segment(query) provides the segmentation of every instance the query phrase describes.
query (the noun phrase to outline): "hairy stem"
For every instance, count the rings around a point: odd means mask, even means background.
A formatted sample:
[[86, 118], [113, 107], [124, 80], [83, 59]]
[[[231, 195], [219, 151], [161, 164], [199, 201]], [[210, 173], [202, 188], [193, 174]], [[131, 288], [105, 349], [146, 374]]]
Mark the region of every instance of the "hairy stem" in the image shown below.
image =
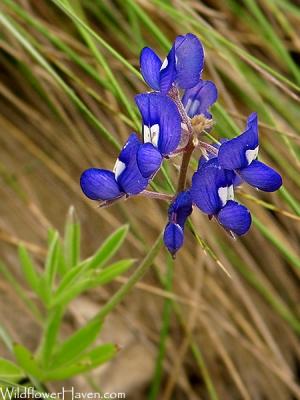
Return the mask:
[[146, 197], [161, 200], [167, 201], [171, 201], [174, 197], [174, 196], [170, 194], [162, 193], [146, 190], [145, 190], [140, 193], [135, 196], [137, 196]]
[[177, 88], [174, 87], [170, 90], [169, 95], [175, 103], [177, 107], [183, 123], [185, 124], [190, 135], [191, 137], [193, 134], [193, 129], [190, 118], [189, 117], [187, 114], [185, 109], [180, 98], [179, 92]]
[[177, 187], [177, 194], [185, 189], [186, 177], [189, 164], [191, 156], [195, 148], [193, 140], [194, 134], [193, 127], [190, 118], [188, 116], [180, 98], [179, 92], [177, 88], [173, 87], [169, 92], [169, 96], [172, 98], [176, 105], [180, 114], [182, 121], [186, 126], [188, 131], [189, 137], [188, 143], [185, 148], [183, 153], [178, 182]]
[[177, 194], [185, 189], [186, 177], [190, 159], [195, 147], [193, 142], [193, 138], [192, 135], [187, 146], [184, 153], [183, 153], [178, 182], [177, 187]]

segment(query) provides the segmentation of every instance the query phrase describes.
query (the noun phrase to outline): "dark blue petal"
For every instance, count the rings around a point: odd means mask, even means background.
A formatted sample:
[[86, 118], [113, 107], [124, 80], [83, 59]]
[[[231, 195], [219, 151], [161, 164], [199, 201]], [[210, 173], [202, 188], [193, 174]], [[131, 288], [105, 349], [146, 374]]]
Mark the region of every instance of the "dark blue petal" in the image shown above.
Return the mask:
[[164, 94], [167, 94], [171, 88], [174, 81], [175, 81], [176, 77], [175, 55], [175, 50], [174, 46], [173, 46], [170, 51], [160, 68], [160, 79], [159, 83], [160, 87], [160, 91]]
[[190, 89], [186, 90], [182, 99], [183, 104], [190, 119], [196, 115], [204, 114], [207, 118], [211, 118], [211, 114], [207, 111], [216, 101], [218, 96], [218, 92], [215, 84], [211, 81], [206, 81], [200, 80], [197, 85]]
[[249, 166], [245, 168], [238, 171], [238, 172], [242, 179], [252, 186], [253, 186], [263, 191], [270, 192], [276, 191], [281, 187], [282, 183], [282, 179], [280, 175], [273, 169], [260, 161], [254, 160]]
[[90, 168], [82, 173], [80, 180], [80, 184], [83, 192], [86, 196], [93, 200], [111, 200], [121, 196], [125, 193], [121, 192], [117, 182], [116, 182], [114, 173], [107, 170], [94, 168]]
[[176, 82], [179, 87], [183, 89], [191, 88], [197, 84], [200, 78], [204, 63], [204, 52], [203, 47], [201, 43], [198, 38], [194, 35], [189, 33], [183, 36], [178, 36], [175, 41], [176, 65]]
[[239, 236], [243, 235], [248, 232], [252, 222], [251, 215], [248, 209], [244, 206], [234, 201], [228, 201], [224, 208], [222, 208], [217, 217], [219, 223], [227, 230], [231, 231]]
[[258, 126], [257, 117], [256, 113], [252, 113], [248, 119], [247, 126], [247, 130], [236, 138], [227, 141], [223, 143], [220, 147], [218, 156], [219, 162], [222, 167], [226, 169], [235, 169], [244, 168], [248, 166], [257, 156], [258, 148]]
[[162, 162], [162, 157], [159, 151], [150, 143], [146, 143], [142, 145], [141, 145], [137, 153], [137, 163], [141, 173], [145, 178], [149, 178], [151, 176], [159, 169]]
[[200, 167], [194, 174], [192, 179], [191, 194], [193, 203], [203, 212], [209, 215], [214, 215], [218, 213], [221, 208], [225, 205], [229, 198], [231, 198], [233, 181], [234, 175], [231, 171], [227, 171], [221, 168], [218, 163], [217, 158], [213, 158], [200, 165]]
[[118, 159], [127, 165], [132, 159], [132, 157], [136, 155], [138, 149], [142, 143], [135, 133], [132, 133], [127, 140], [120, 153]]
[[251, 113], [247, 120], [246, 125], [246, 130], [249, 129], [254, 129], [256, 132], [257, 138], [258, 136], [258, 117], [256, 112], [252, 112], [254, 113]]
[[137, 194], [143, 191], [148, 185], [148, 179], [142, 176], [137, 163], [137, 153], [142, 144], [141, 142], [135, 133], [132, 133], [129, 137], [123, 148], [120, 153], [115, 165], [114, 170], [115, 176], [118, 183], [123, 192], [129, 195]]
[[152, 89], [160, 91], [160, 86], [159, 82], [160, 78], [160, 70], [162, 63], [160, 59], [156, 54], [151, 48], [145, 47], [142, 51], [140, 57], [140, 62], [141, 72], [145, 81]]
[[171, 99], [164, 95], [156, 93], [139, 94], [135, 98], [136, 103], [140, 111], [143, 122], [143, 137], [144, 143], [150, 142], [157, 148], [162, 155], [167, 155], [174, 151], [179, 145], [181, 134], [181, 117], [175, 104]]
[[237, 174], [235, 174], [234, 177], [233, 183], [234, 187], [238, 187], [239, 186], [243, 183], [243, 179]]
[[192, 212], [192, 198], [190, 192], [191, 191], [183, 191], [185, 192], [180, 192], [175, 199], [171, 204], [169, 207], [168, 212], [169, 220], [180, 225], [182, 229], [184, 229], [184, 225], [186, 221], [186, 220]]
[[217, 156], [211, 153], [207, 153], [207, 156], [206, 157], [202, 156], [199, 159], [198, 166], [197, 170], [201, 169], [202, 167], [207, 161], [213, 159], [214, 157], [217, 164], [218, 160], [217, 162]]
[[182, 228], [177, 224], [173, 223], [168, 223], [165, 229], [164, 234], [163, 240], [165, 245], [171, 254], [173, 255], [182, 247], [184, 239], [184, 236]]

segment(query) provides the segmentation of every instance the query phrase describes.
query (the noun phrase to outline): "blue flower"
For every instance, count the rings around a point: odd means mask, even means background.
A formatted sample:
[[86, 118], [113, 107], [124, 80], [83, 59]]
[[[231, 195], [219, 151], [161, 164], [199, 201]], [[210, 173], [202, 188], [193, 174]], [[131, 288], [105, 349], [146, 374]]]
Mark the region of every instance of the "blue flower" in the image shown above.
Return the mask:
[[136, 103], [142, 116], [143, 128], [143, 145], [138, 149], [137, 156], [137, 163], [143, 177], [148, 178], [152, 177], [154, 173], [158, 170], [164, 157], [168, 157], [179, 146], [181, 135], [181, 118], [178, 110], [174, 102], [166, 96], [158, 93], [139, 94], [135, 98]]
[[198, 83], [193, 87], [186, 90], [182, 98], [182, 102], [185, 108], [187, 114], [191, 119], [197, 115], [204, 115], [207, 119], [211, 119], [212, 117], [208, 110], [216, 101], [218, 97], [218, 93], [217, 89], [215, 85], [212, 81], [204, 80], [200, 79]]
[[211, 217], [215, 217], [220, 224], [227, 230], [239, 236], [244, 234], [249, 230], [251, 223], [251, 216], [249, 210], [244, 206], [234, 201], [234, 193], [233, 189], [234, 175], [233, 171], [223, 169], [220, 165], [216, 156], [204, 162], [201, 162], [198, 169], [193, 176], [192, 181], [192, 185], [190, 190], [193, 203], [203, 212]]
[[165, 245], [168, 249], [170, 253], [174, 256], [178, 250], [182, 247], [184, 240], [184, 226], [187, 219], [192, 212], [192, 200], [191, 195], [189, 191], [185, 191], [178, 194], [169, 207], [168, 212], [168, 223], [165, 228], [163, 240]]
[[204, 64], [204, 51], [201, 43], [195, 35], [190, 33], [176, 38], [169, 53], [163, 62], [151, 48], [146, 47], [141, 51], [140, 60], [141, 72], [146, 83], [154, 90], [165, 94], [168, 93], [174, 83], [178, 87], [184, 89], [192, 88], [198, 83]]
[[282, 178], [275, 170], [263, 163], [257, 160], [259, 147], [258, 122], [256, 113], [252, 113], [247, 120], [246, 130], [240, 135], [234, 139], [228, 140], [221, 144], [218, 155], [218, 160], [221, 167], [230, 170], [234, 170], [239, 175], [241, 179], [245, 181], [252, 186], [261, 190], [268, 192], [272, 192], [278, 190], [282, 184]]
[[137, 160], [137, 153], [142, 144], [134, 132], [129, 137], [126, 143], [120, 153], [114, 167], [113, 172], [105, 169], [91, 168], [83, 172], [80, 179], [80, 183], [82, 190], [86, 196], [93, 200], [108, 201], [114, 200], [126, 195], [128, 196], [137, 194], [143, 191], [147, 186], [149, 180], [142, 175], [138, 167]]

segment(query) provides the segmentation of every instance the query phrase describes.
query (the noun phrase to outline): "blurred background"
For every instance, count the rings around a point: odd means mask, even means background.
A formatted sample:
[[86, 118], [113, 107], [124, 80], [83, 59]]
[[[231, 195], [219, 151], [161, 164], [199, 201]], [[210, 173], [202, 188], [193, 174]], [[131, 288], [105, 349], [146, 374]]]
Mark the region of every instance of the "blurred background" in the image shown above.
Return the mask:
[[[133, 95], [148, 90], [139, 75], [139, 52], [146, 45], [154, 48], [163, 58], [176, 35], [192, 32], [202, 40], [206, 53], [204, 77], [215, 82], [219, 90], [219, 100], [212, 110], [215, 123], [213, 137], [230, 136], [242, 131], [248, 114], [257, 110], [260, 123], [260, 157], [283, 175], [284, 187], [277, 193], [265, 194], [244, 186], [238, 191], [238, 199], [249, 207], [255, 218], [250, 233], [241, 239], [232, 240], [217, 224], [195, 210], [192, 221], [198, 236], [187, 230], [184, 246], [173, 263], [162, 249], [150, 270], [106, 321], [99, 340], [117, 343], [121, 349], [115, 359], [99, 369], [66, 382], [48, 382], [49, 391], [73, 384], [80, 391], [102, 390], [126, 392], [128, 399], [292, 400], [300, 398], [299, 298], [300, 244], [300, 109], [300, 10], [298, 1], [282, 0], [209, 0], [203, 1], [163, 0], [2, 0], [0, 6], [0, 109], [0, 258], [20, 285], [30, 294], [22, 276], [17, 256], [17, 245], [23, 242], [39, 266], [45, 256], [48, 228], [53, 227], [63, 232], [65, 217], [70, 206], [74, 206], [82, 228], [82, 254], [89, 256], [110, 233], [126, 222], [131, 226], [126, 241], [116, 257], [143, 258], [165, 225], [167, 203], [140, 198], [121, 201], [110, 208], [102, 209], [84, 197], [79, 186], [80, 172], [91, 166], [111, 169], [118, 154], [118, 148], [132, 131], [139, 131], [140, 123]], [[40, 334], [40, 327], [7, 277], [0, 275], [0, 312], [2, 322], [13, 339], [35, 350]], [[72, 302], [64, 322], [64, 335], [68, 335], [91, 317], [128, 278], [124, 277], [109, 285], [89, 291]], [[179, 160], [175, 158], [166, 168], [168, 178], [176, 184]], [[166, 176], [159, 174], [155, 181], [162, 191], [171, 192]], [[1, 357], [11, 357], [4, 344], [0, 343]]]

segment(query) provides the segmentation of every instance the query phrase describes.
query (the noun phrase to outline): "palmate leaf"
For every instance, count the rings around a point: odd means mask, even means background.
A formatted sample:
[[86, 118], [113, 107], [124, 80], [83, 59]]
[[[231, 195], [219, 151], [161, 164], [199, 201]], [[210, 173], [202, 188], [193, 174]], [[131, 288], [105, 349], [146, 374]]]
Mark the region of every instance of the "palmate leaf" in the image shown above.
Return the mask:
[[119, 228], [112, 234], [110, 235], [96, 252], [94, 256], [93, 255], [87, 264], [86, 263], [85, 269], [87, 270], [97, 268], [99, 269], [103, 267], [106, 262], [113, 257], [113, 256], [121, 246], [128, 232], [128, 225], [124, 225]]
[[91, 323], [89, 323], [78, 330], [62, 343], [57, 349], [53, 356], [51, 365], [58, 367], [62, 365], [72, 363], [75, 359], [79, 358], [84, 350], [85, 350], [94, 342], [101, 330], [102, 325], [102, 321], [96, 320]]
[[98, 285], [104, 285], [111, 282], [114, 279], [125, 272], [132, 266], [135, 261], [134, 259], [126, 259], [115, 262], [101, 271], [100, 272], [97, 270], [93, 271], [91, 275], [91, 279], [95, 281], [95, 286]]
[[89, 352], [84, 354], [77, 360], [69, 365], [65, 365], [59, 368], [51, 370], [45, 371], [43, 379], [46, 381], [67, 379], [75, 375], [83, 373], [95, 368], [104, 363], [112, 359], [116, 354], [118, 350], [117, 346], [113, 344], [105, 344], [100, 346], [99, 346]]
[[54, 282], [58, 266], [59, 259], [60, 254], [59, 247], [59, 235], [57, 231], [52, 231], [52, 229], [49, 233], [49, 248], [48, 253], [46, 258], [44, 272], [40, 280], [40, 286], [39, 290], [40, 296], [46, 306], [47, 306], [51, 298], [52, 287]]
[[59, 304], [56, 308], [48, 311], [47, 320], [45, 324], [44, 331], [41, 343], [38, 352], [39, 358], [44, 367], [49, 365], [51, 361], [54, 348], [56, 344], [57, 338], [63, 317], [64, 312], [64, 308]]
[[45, 264], [45, 270], [44, 272], [45, 280], [47, 284], [49, 289], [51, 289], [56, 273], [58, 264], [59, 256], [59, 235], [57, 231], [56, 231], [51, 234], [51, 235], [48, 252]]
[[80, 280], [75, 283], [68, 289], [66, 288], [57, 295], [53, 299], [51, 306], [54, 307], [60, 304], [64, 304], [65, 305], [85, 291], [98, 286], [106, 284], [110, 282], [118, 276], [127, 271], [131, 267], [135, 260], [131, 259], [124, 259], [126, 260], [121, 260], [102, 270], [97, 270], [87, 271], [84, 276]]
[[25, 279], [28, 284], [35, 293], [39, 294], [40, 290], [39, 291], [40, 278], [37, 272], [37, 269], [32, 260], [25, 246], [24, 245], [20, 245], [18, 251], [19, 249], [19, 258]]
[[[96, 252], [95, 254], [86, 260], [75, 266], [67, 272], [61, 281], [58, 287], [55, 295], [56, 299], [61, 296], [65, 294], [67, 288], [72, 285], [73, 290], [74, 289], [74, 285], [78, 280], [80, 278], [88, 277], [87, 272], [91, 270], [96, 268], [100, 270], [111, 257], [116, 253], [123, 243], [128, 232], [128, 225], [122, 226], [109, 236]], [[58, 301], [54, 299], [55, 303]]]
[[17, 380], [23, 377], [24, 373], [22, 369], [18, 366], [12, 362], [3, 358], [0, 358], [0, 379], [9, 380]]
[[24, 370], [27, 374], [32, 375], [38, 379], [42, 379], [43, 375], [43, 371], [40, 367], [33, 354], [25, 347], [20, 344], [14, 344], [13, 349], [14, 354], [18, 363]]

